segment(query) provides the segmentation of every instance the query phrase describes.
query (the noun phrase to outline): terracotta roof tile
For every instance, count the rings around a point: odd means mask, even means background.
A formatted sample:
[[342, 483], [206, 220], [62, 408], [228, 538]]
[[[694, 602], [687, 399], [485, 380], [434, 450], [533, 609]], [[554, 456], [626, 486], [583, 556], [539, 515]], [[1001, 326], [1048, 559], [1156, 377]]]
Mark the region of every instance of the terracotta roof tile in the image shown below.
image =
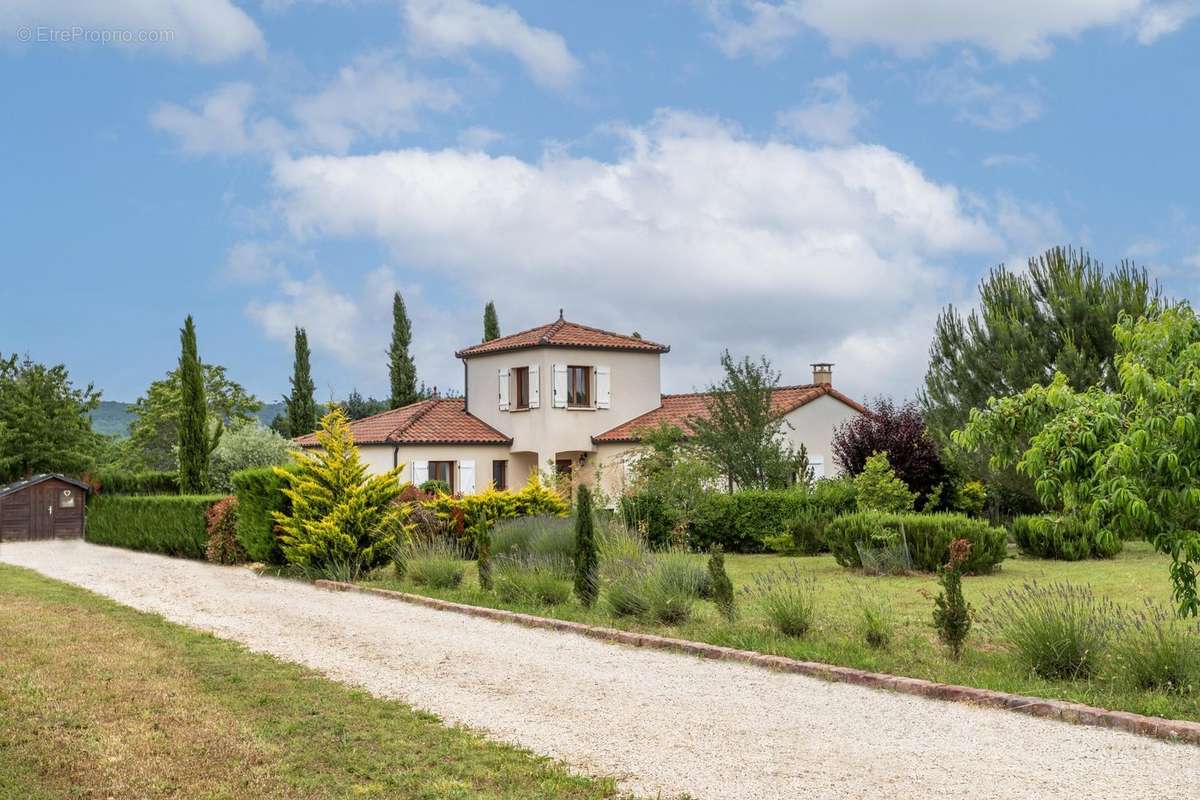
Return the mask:
[[[439, 398], [422, 401], [351, 422], [350, 427], [356, 445], [374, 444], [511, 444], [512, 439], [465, 411], [465, 401], [461, 398]], [[318, 444], [315, 435], [311, 434], [294, 439], [301, 447], [313, 447]]]
[[653, 352], [664, 353], [669, 351], [669, 346], [643, 339], [578, 324], [560, 318], [554, 322], [458, 350], [455, 356], [462, 358], [543, 346], [549, 346]]
[[[679, 427], [687, 435], [694, 433], [688, 421], [694, 417], [704, 417], [708, 416], [707, 393], [662, 395], [662, 403], [659, 407], [592, 438], [594, 443], [623, 443], [640, 441], [639, 431], [666, 423]], [[810, 384], [804, 385], [777, 387], [772, 398], [774, 407], [780, 414], [785, 414], [822, 396], [828, 395], [842, 402], [861, 413], [866, 413], [865, 407], [826, 384]]]

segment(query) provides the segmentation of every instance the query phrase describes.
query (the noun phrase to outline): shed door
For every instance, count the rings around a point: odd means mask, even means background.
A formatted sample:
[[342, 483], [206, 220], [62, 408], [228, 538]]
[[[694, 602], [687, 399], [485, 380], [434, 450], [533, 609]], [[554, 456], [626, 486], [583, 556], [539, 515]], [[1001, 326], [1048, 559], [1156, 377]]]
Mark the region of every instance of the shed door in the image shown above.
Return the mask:
[[57, 493], [54, 483], [47, 482], [30, 488], [32, 495], [31, 518], [31, 538], [36, 540], [53, 538], [54, 530], [53, 517], [54, 505]]

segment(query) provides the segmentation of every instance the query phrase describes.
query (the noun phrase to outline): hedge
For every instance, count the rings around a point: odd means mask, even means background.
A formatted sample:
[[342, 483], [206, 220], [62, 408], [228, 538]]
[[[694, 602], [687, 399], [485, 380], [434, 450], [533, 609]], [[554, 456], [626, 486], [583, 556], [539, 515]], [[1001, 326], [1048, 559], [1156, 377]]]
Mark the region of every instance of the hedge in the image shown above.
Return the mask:
[[1070, 561], [1089, 559], [1105, 559], [1115, 557], [1124, 547], [1120, 537], [1108, 531], [1093, 531], [1086, 521], [1072, 517], [1041, 516], [1018, 516], [1012, 523], [1014, 537], [1023, 554], [1041, 558]]
[[236, 529], [237, 539], [252, 561], [273, 564], [284, 564], [284, 559], [275, 532], [275, 524], [272, 517], [273, 512], [287, 513], [290, 509], [290, 500], [282, 493], [286, 483], [271, 466], [236, 471], [231, 477], [234, 494], [238, 501]]
[[783, 535], [792, 537], [795, 551], [810, 554], [828, 549], [824, 539], [824, 529], [829, 520], [856, 508], [855, 489], [850, 481], [838, 479], [826, 479], [815, 482], [811, 487], [776, 490], [741, 490], [730, 494], [715, 492], [706, 494], [689, 526], [689, 544], [694, 549], [706, 551], [719, 543], [726, 552], [760, 552], [767, 549], [767, 539]]
[[949, 560], [949, 544], [958, 538], [967, 539], [973, 545], [963, 570], [969, 574], [988, 573], [1006, 557], [1007, 535], [1004, 529], [990, 526], [987, 522], [952, 513], [918, 513], [896, 514], [876, 512], [863, 512], [838, 516], [825, 527], [826, 538], [837, 562], [844, 567], [861, 568], [861, 559], [856, 545], [861, 542], [895, 541], [902, 531], [910, 552], [913, 568], [920, 571], [932, 572]]
[[145, 471], [101, 470], [90, 477], [97, 486], [97, 493], [112, 495], [179, 495], [178, 473], [174, 471]]
[[145, 496], [95, 495], [88, 502], [86, 530], [86, 540], [95, 543], [189, 558], [204, 559], [207, 541], [206, 513], [210, 506], [223, 498], [219, 495]]

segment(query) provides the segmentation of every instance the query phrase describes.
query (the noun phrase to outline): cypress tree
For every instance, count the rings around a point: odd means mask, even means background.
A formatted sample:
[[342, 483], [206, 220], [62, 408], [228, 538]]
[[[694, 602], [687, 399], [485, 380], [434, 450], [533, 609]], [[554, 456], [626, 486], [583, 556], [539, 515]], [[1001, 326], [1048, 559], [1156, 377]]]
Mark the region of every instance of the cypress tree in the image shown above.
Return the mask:
[[708, 563], [708, 572], [713, 600], [722, 616], [727, 622], [735, 622], [737, 614], [733, 586], [724, 566], [723, 551], [721, 544], [716, 544], [712, 549]]
[[594, 604], [599, 590], [598, 573], [598, 555], [594, 532], [594, 527], [591, 492], [586, 485], [580, 485], [577, 490], [576, 503], [574, 568], [574, 591], [581, 602], [588, 607]]
[[289, 397], [284, 398], [287, 413], [288, 429], [291, 436], [300, 436], [314, 431], [317, 426], [317, 411], [314, 398], [315, 386], [311, 376], [310, 350], [305, 329], [298, 326], [295, 330], [293, 374], [290, 380], [292, 388]]
[[189, 314], [181, 331], [181, 354], [179, 362], [179, 372], [181, 388], [179, 422], [179, 475], [180, 493], [185, 494], [201, 493], [206, 489], [209, 455], [219, 439], [221, 430], [219, 425], [211, 441], [207, 432], [208, 418], [203, 370], [198, 355], [196, 335], [193, 319]]
[[484, 315], [484, 330], [483, 341], [486, 342], [499, 338], [501, 335], [496, 309], [493, 301], [489, 301], [485, 306]]
[[412, 335], [410, 322], [407, 315], [405, 305], [400, 293], [396, 292], [393, 299], [393, 327], [391, 344], [389, 350], [390, 381], [391, 385], [390, 407], [397, 408], [418, 401], [417, 381], [415, 365], [409, 353]]

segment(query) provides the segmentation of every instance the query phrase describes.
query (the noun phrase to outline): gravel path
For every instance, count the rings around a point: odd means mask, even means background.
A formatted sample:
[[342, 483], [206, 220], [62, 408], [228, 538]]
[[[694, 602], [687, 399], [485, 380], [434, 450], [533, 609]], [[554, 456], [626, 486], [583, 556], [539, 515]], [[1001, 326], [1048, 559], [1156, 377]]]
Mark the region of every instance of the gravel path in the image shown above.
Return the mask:
[[259, 577], [242, 568], [222, 567], [74, 542], [0, 544], [0, 559], [92, 590], [126, 604], [245, 644], [252, 649], [308, 665], [333, 678], [358, 685], [567, 762], [587, 773], [617, 775], [625, 789], [647, 795], [689, 793], [697, 798], [1049, 798], [1054, 797], [1195, 798], [1200, 781], [1200, 750], [1093, 727], [1076, 726], [1000, 711], [895, 694], [728, 663], [623, 647], [575, 636], [468, 617], [366, 595], [322, 591], [295, 582]]

